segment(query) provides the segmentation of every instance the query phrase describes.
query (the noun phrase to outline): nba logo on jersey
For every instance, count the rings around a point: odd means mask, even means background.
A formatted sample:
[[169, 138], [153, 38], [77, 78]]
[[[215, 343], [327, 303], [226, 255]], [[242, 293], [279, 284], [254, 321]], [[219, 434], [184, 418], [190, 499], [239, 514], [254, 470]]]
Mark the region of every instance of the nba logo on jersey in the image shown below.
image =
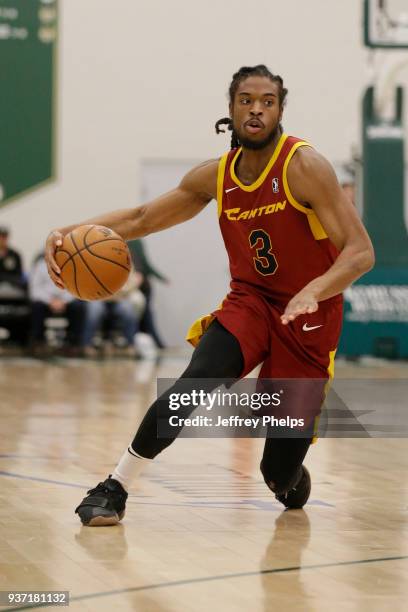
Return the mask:
[[279, 179], [277, 178], [273, 178], [272, 181], [272, 185], [273, 193], [278, 193], [279, 191]]

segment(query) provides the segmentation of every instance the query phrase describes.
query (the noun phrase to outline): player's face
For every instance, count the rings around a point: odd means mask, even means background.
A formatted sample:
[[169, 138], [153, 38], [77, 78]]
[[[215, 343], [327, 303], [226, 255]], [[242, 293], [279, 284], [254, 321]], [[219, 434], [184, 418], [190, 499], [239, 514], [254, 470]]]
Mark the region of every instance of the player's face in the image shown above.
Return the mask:
[[263, 149], [271, 143], [277, 135], [282, 115], [282, 109], [279, 102], [279, 86], [266, 77], [250, 76], [239, 84], [233, 103], [230, 107], [230, 113], [233, 123], [233, 127], [244, 148], [255, 150]]

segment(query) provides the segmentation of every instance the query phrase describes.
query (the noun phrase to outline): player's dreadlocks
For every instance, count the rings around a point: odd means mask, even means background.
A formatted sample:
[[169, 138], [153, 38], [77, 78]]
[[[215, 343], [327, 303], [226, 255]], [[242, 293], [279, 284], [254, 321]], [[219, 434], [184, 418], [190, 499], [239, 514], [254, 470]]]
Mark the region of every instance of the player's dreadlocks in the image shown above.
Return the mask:
[[[229, 100], [231, 105], [233, 104], [235, 95], [239, 85], [241, 82], [250, 76], [256, 76], [267, 77], [273, 82], [277, 83], [279, 87], [279, 103], [282, 108], [285, 103], [288, 92], [288, 90], [284, 87], [283, 80], [279, 75], [273, 75], [265, 65], [262, 64], [251, 67], [241, 67], [233, 76], [229, 89]], [[225, 133], [225, 130], [220, 128], [221, 125], [226, 125], [228, 130], [232, 131], [231, 142], [231, 149], [238, 147], [240, 144], [239, 140], [233, 128], [232, 119], [228, 117], [226, 117], [217, 121], [215, 125], [216, 134]]]

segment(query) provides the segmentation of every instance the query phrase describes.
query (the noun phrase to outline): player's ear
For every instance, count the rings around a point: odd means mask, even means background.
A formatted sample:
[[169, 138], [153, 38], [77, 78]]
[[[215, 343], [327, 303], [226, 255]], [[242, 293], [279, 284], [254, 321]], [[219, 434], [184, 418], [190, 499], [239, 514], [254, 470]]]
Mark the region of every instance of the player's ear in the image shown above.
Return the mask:
[[233, 106], [231, 102], [229, 104], [229, 117], [232, 119]]

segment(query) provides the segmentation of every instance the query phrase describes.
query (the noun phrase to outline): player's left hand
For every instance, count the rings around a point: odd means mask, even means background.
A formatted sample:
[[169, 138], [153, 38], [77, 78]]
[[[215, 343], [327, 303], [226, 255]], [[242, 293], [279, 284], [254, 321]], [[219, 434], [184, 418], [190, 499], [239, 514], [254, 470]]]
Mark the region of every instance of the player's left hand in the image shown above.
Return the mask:
[[286, 325], [302, 314], [309, 314], [318, 311], [318, 303], [314, 294], [314, 293], [307, 289], [303, 289], [291, 299], [286, 308], [285, 311], [281, 317], [282, 324]]

